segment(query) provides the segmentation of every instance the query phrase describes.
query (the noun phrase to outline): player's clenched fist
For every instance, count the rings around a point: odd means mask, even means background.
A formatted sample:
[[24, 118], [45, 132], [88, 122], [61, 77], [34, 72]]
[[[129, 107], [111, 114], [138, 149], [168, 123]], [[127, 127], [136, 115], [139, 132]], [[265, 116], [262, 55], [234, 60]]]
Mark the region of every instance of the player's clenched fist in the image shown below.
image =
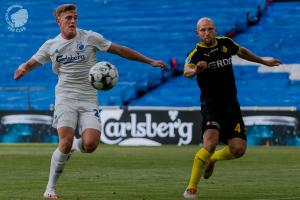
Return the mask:
[[196, 65], [197, 69], [197, 73], [201, 72], [208, 68], [207, 62], [203, 61], [199, 61]]

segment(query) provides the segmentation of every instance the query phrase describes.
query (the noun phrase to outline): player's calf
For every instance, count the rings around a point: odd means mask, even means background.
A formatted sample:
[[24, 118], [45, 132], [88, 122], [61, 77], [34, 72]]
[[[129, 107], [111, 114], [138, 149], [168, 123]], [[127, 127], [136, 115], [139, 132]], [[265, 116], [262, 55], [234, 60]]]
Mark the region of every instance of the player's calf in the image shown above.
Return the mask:
[[211, 177], [213, 173], [214, 169], [214, 167], [215, 163], [210, 160], [209, 160], [208, 164], [207, 164], [203, 175], [204, 179], [207, 179]]

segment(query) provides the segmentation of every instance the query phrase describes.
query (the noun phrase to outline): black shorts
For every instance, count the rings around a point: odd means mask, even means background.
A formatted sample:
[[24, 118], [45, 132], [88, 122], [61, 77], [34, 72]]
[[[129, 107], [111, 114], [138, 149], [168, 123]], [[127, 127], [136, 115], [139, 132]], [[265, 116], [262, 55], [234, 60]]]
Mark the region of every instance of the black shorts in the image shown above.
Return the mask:
[[228, 144], [228, 140], [234, 138], [240, 138], [246, 140], [246, 136], [245, 125], [242, 116], [239, 104], [238, 103], [234, 103], [234, 104], [223, 105], [217, 104], [210, 104], [202, 105], [201, 107], [201, 111], [203, 119], [202, 124], [202, 132], [203, 134], [205, 130], [210, 129], [215, 129], [219, 130], [220, 134], [219, 135], [219, 141], [225, 144]]

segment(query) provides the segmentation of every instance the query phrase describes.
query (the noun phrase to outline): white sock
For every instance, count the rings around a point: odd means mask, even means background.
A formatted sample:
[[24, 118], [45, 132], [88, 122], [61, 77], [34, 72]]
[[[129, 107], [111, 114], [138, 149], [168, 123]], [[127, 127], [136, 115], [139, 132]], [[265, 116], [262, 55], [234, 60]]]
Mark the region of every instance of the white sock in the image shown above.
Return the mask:
[[72, 150], [76, 150], [81, 152], [83, 153], [86, 151], [83, 149], [82, 142], [82, 138], [81, 137], [77, 139], [75, 136], [73, 139], [72, 148]]
[[57, 148], [53, 153], [52, 155], [50, 168], [50, 172], [47, 186], [47, 190], [52, 190], [55, 188], [57, 181], [59, 177], [62, 173], [65, 166], [65, 164], [69, 156], [69, 154], [64, 154]]

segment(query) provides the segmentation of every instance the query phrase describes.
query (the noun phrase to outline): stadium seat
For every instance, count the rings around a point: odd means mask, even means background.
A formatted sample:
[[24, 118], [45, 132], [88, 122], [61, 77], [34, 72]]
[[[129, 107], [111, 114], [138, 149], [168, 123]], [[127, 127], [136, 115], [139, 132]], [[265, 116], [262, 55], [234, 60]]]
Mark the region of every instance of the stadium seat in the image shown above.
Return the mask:
[[[265, 48], [271, 49], [274, 56], [282, 57], [284, 62], [291, 63], [297, 63], [300, 50], [296, 44], [299, 39], [298, 29], [293, 26], [291, 20], [299, 21], [300, 16], [295, 9], [299, 3], [274, 3], [268, 9], [258, 25], [245, 29], [247, 13], [256, 14], [258, 7], [265, 8], [266, 1], [262, 0], [238, 1], [240, 0], [211, 2], [203, 1], [182, 1], [178, 0], [148, 1], [126, 1], [114, 0], [112, 1], [91, 1], [87, 4], [82, 1], [76, 2], [79, 12], [79, 27], [84, 29], [97, 31], [113, 42], [133, 48], [150, 57], [162, 60], [168, 63], [171, 58], [176, 58], [180, 68], [179, 72], [175, 73], [176, 76], [181, 73], [184, 60], [188, 52], [193, 49], [198, 40], [194, 33], [195, 24], [200, 17], [208, 16], [214, 19], [220, 35], [225, 35], [229, 30], [242, 28], [244, 32], [235, 38], [238, 43], [247, 47], [260, 55], [264, 56]], [[37, 4], [31, 1], [25, 0], [21, 4], [29, 10], [30, 19], [26, 25], [26, 31], [18, 33], [11, 32], [6, 29], [0, 29], [0, 39], [1, 43], [0, 58], [2, 63], [1, 86], [8, 88], [23, 87], [47, 87], [48, 93], [44, 92], [41, 96], [30, 92], [29, 99], [31, 109], [42, 110], [47, 109], [53, 101], [53, 88], [57, 80], [56, 76], [52, 72], [51, 65], [48, 64], [35, 70], [17, 82], [12, 79], [13, 73], [19, 64], [30, 58], [47, 39], [54, 37], [60, 32], [52, 15], [52, 9], [61, 3], [42, 0]], [[199, 100], [188, 90], [181, 90], [181, 88], [194, 88], [193, 91], [197, 91], [197, 85], [188, 81], [184, 78], [180, 79], [183, 84], [189, 84], [180, 86], [178, 93], [172, 84], [179, 84], [172, 81], [177, 79], [171, 71], [163, 72], [158, 68], [153, 68], [145, 64], [126, 60], [107, 53], [97, 54], [98, 60], [106, 60], [116, 65], [120, 74], [120, 83], [124, 82], [136, 86], [127, 88], [122, 84], [107, 92], [100, 92], [99, 96], [100, 104], [105, 105], [158, 105], [160, 101], [162, 105], [177, 105], [182, 106], [199, 105]], [[239, 91], [249, 91], [258, 86], [272, 82], [275, 87], [297, 87], [285, 77], [288, 73], [291, 80], [300, 80], [300, 76], [296, 68], [286, 73], [274, 75], [262, 74], [257, 71], [258, 66], [234, 66]], [[17, 109], [29, 109], [25, 100], [12, 100], [14, 93], [8, 93], [6, 100], [2, 103], [3, 107]], [[5, 14], [5, 9], [11, 5], [7, 1], [0, 1], [1, 12]], [[172, 101], [181, 92], [183, 97], [177, 103]], [[166, 100], [155, 100], [155, 94], [159, 94], [158, 98], [166, 98]], [[199, 15], [199, 7], [205, 8]], [[253, 102], [255, 107], [255, 101], [251, 100], [246, 103]], [[168, 90], [174, 92], [172, 96]], [[164, 97], [163, 93], [170, 95]], [[286, 31], [282, 32], [283, 26]], [[20, 105], [12, 107], [13, 104]], [[256, 83], [256, 79], [261, 83]]]

